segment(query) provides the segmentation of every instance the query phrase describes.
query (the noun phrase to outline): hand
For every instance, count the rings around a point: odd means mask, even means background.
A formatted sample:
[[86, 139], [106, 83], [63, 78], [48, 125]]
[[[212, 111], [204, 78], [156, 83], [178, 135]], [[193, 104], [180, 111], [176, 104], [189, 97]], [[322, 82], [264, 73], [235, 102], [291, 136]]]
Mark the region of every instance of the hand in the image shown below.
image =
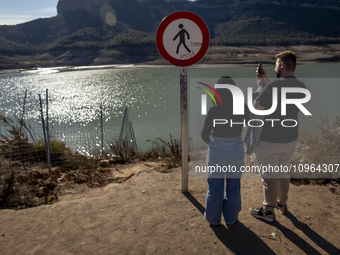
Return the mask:
[[258, 66], [256, 71], [257, 83], [258, 86], [265, 87], [270, 81], [265, 70], [262, 68], [259, 74], [258, 70], [259, 72], [259, 66]]
[[267, 75], [266, 71], [262, 68], [260, 73], [258, 72], [259, 70], [259, 65], [256, 70], [256, 77], [259, 78], [268, 78]]

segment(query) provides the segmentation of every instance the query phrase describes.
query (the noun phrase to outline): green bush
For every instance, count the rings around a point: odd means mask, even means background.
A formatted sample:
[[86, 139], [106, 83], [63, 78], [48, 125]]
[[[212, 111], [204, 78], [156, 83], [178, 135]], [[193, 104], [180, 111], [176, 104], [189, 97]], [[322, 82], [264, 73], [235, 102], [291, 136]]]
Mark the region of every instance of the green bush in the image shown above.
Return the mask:
[[[49, 148], [50, 152], [50, 156], [51, 164], [56, 164], [56, 163], [60, 164], [60, 162], [71, 161], [73, 158], [73, 154], [70, 148], [66, 147], [65, 143], [56, 140], [52, 140], [51, 139]], [[35, 142], [33, 146], [34, 154], [37, 160], [42, 161], [47, 161], [46, 150], [45, 142], [42, 140], [38, 140], [40, 141]]]

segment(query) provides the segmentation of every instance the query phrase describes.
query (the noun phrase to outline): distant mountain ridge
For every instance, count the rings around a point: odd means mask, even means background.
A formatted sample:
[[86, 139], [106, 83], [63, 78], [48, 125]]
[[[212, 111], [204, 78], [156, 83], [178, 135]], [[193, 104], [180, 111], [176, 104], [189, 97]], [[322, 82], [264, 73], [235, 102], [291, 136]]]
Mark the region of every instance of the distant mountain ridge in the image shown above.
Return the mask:
[[278, 0], [274, 1], [264, 0], [199, 0], [192, 2], [184, 0], [64, 0], [59, 0], [57, 8], [58, 15], [51, 18], [40, 19], [13, 26], [0, 26], [0, 55], [5, 56], [23, 55], [50, 54], [57, 60], [63, 59], [68, 51], [86, 50], [96, 54], [100, 51], [108, 50], [117, 52], [116, 60], [124, 62], [124, 58], [132, 60], [134, 59], [147, 60], [144, 47], [148, 47], [149, 58], [158, 56], [155, 44], [155, 35], [158, 25], [164, 17], [175, 11], [184, 10], [192, 11], [202, 17], [209, 27], [212, 45], [281, 45], [304, 44], [327, 44], [340, 42], [340, 27], [337, 20], [340, 15], [340, 0], [316, 0], [312, 2], [303, 0]]

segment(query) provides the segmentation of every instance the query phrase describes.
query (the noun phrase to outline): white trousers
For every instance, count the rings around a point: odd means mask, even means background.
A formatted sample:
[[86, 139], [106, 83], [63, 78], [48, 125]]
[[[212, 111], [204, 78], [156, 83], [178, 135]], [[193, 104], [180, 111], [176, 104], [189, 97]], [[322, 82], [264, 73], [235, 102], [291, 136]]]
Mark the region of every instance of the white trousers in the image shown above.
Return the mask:
[[273, 211], [276, 205], [276, 203], [285, 204], [287, 203], [290, 180], [290, 175], [289, 171], [290, 163], [294, 153], [297, 141], [286, 143], [271, 143], [260, 141], [259, 145], [255, 148], [255, 154], [260, 168], [267, 171], [261, 171], [262, 185], [263, 183], [264, 200], [263, 205], [267, 211]]

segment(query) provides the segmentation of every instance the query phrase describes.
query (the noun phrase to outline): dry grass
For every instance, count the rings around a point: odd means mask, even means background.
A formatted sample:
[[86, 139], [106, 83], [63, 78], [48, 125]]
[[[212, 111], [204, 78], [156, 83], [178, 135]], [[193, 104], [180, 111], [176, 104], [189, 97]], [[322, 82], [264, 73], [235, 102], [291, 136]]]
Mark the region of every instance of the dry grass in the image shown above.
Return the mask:
[[[293, 165], [299, 165], [303, 164], [307, 166], [314, 164], [315, 168], [332, 165], [336, 164], [340, 164], [340, 120], [337, 116], [334, 122], [330, 121], [328, 116], [319, 117], [318, 122], [311, 123], [312, 131], [301, 131], [299, 138], [295, 156], [292, 162]], [[313, 183], [318, 184], [336, 183], [340, 183], [340, 179], [338, 178], [340, 171], [340, 166], [336, 173], [334, 168], [333, 172], [324, 173], [317, 170], [309, 175], [310, 178], [292, 179], [292, 182], [307, 184]]]
[[114, 139], [112, 143], [109, 144], [110, 149], [113, 155], [120, 157], [124, 162], [128, 161], [137, 157], [138, 153], [133, 147], [131, 142], [127, 141], [126, 139], [122, 139], [119, 149], [119, 139]]
[[[83, 155], [71, 151], [64, 143], [51, 139], [50, 148], [53, 169], [51, 173], [46, 172], [46, 150], [44, 141], [28, 142], [27, 133], [20, 132], [22, 136], [18, 136], [16, 130], [21, 127], [11, 125], [13, 138], [1, 140], [0, 148], [2, 152], [0, 175], [0, 206], [8, 207], [21, 205], [30, 206], [38, 205], [48, 201], [52, 194], [58, 193], [59, 184], [58, 180], [62, 179], [75, 185], [82, 184], [86, 185], [90, 188], [105, 186], [108, 182], [109, 173], [97, 171], [100, 161], [99, 156], [90, 159]], [[311, 165], [334, 164], [340, 164], [340, 118], [332, 122], [327, 118], [323, 117], [317, 122], [313, 124], [313, 131], [301, 131], [292, 165], [305, 164]], [[173, 168], [181, 165], [181, 141], [170, 136], [169, 142], [159, 138], [149, 141], [152, 145], [150, 150], [143, 152], [134, 150], [132, 144], [123, 140], [119, 154], [120, 160], [116, 163], [124, 163], [135, 160], [150, 161], [156, 161], [161, 160], [165, 162], [168, 168]], [[335, 173], [324, 178], [316, 173], [310, 178], [302, 178], [298, 176], [292, 177], [292, 182], [299, 185], [304, 184], [317, 184], [340, 183], [340, 180]], [[112, 153], [118, 156], [118, 143], [116, 139], [110, 146]], [[41, 172], [35, 170], [39, 164]], [[28, 166], [25, 170], [25, 161]]]
[[155, 161], [161, 159], [167, 164], [168, 168], [172, 168], [177, 167], [181, 165], [181, 144], [180, 140], [173, 138], [171, 134], [169, 134], [170, 138], [169, 141], [165, 141], [161, 138], [157, 138], [152, 140], [148, 140], [146, 141], [152, 144], [151, 148], [143, 152], [137, 151], [133, 148], [132, 143], [127, 142], [123, 139], [122, 142], [119, 153], [118, 152], [118, 138], [109, 144], [112, 154], [120, 156], [121, 162], [125, 162], [137, 159], [144, 161]]
[[158, 151], [156, 152], [160, 152], [158, 156], [162, 157], [168, 168], [174, 168], [180, 166], [182, 161], [181, 148], [181, 141], [177, 139], [174, 139], [171, 134], [169, 134], [170, 138], [169, 141], [164, 141], [163, 139], [159, 138], [153, 140], [148, 142], [152, 142], [153, 146], [153, 152]]

